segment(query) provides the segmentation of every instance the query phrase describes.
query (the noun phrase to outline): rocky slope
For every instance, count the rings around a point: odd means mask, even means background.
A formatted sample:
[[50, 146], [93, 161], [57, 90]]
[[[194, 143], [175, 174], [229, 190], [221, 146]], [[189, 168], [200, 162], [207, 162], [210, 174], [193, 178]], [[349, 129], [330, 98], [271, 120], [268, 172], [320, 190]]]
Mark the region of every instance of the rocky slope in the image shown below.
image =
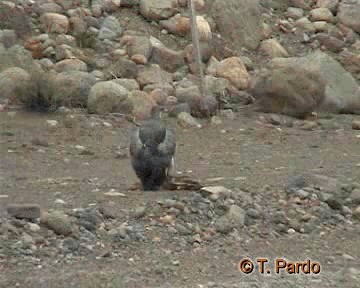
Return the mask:
[[[359, 34], [359, 1], [228, 1], [226, 6], [222, 1], [196, 1], [197, 19], [202, 60], [206, 72], [205, 83], [205, 99], [201, 96], [196, 78], [192, 73], [197, 71], [192, 51], [189, 11], [186, 1], [165, 0], [121, 1], [35, 1], [0, 1], [1, 34], [0, 41], [3, 47], [0, 52], [1, 100], [17, 101], [32, 107], [87, 107], [90, 113], [131, 113], [140, 118], [146, 114], [153, 105], [166, 105], [175, 112], [190, 112], [198, 117], [214, 113], [220, 104], [247, 103], [255, 98], [262, 110], [302, 116], [317, 111], [354, 113], [359, 111], [360, 91], [358, 85], [360, 77]], [[293, 80], [302, 78], [301, 85]]]

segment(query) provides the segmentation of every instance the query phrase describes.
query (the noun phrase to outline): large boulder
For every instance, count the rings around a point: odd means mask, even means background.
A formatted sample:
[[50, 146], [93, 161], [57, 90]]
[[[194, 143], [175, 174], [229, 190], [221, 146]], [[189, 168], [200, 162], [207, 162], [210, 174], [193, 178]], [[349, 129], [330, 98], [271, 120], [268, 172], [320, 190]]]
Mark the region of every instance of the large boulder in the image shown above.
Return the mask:
[[139, 70], [139, 73], [137, 79], [141, 87], [143, 87], [146, 85], [151, 84], [155, 84], [168, 83], [172, 84], [173, 80], [173, 76], [172, 74], [165, 71], [160, 68], [159, 65], [153, 64], [151, 64], [153, 65], [145, 66]]
[[21, 68], [17, 67], [12, 67], [6, 69], [0, 73], [0, 101], [6, 99], [10, 100], [11, 103], [20, 103], [24, 104], [36, 96], [37, 92], [37, 88], [36, 85], [28, 72]]
[[86, 107], [89, 93], [92, 86], [95, 85], [96, 81], [95, 77], [91, 74], [86, 72], [80, 71], [68, 71], [57, 74], [55, 78], [51, 82], [51, 86], [52, 94], [51, 96], [52, 102], [58, 106], [81, 107]]
[[260, 101], [262, 109], [271, 110], [296, 116], [301, 115], [315, 111], [324, 111], [330, 113], [356, 113], [360, 112], [360, 103], [359, 86], [353, 76], [348, 72], [335, 60], [324, 52], [318, 50], [303, 57], [275, 58], [270, 61], [268, 67], [270, 71], [266, 77], [259, 77], [254, 90], [254, 96]]
[[358, 0], [342, 0], [340, 4], [339, 3], [338, 16], [339, 22], [351, 28], [357, 32], [358, 33], [360, 33], [360, 1]]
[[231, 57], [226, 59], [225, 59], [220, 62], [216, 65], [215, 72], [214, 76], [223, 78], [227, 79], [230, 83], [239, 89], [244, 90], [248, 88], [250, 77], [245, 65], [242, 62], [241, 58], [237, 57]]
[[124, 103], [129, 96], [129, 91], [123, 87], [111, 81], [105, 81], [103, 82], [98, 82], [91, 88], [88, 99], [87, 106], [89, 113], [104, 114], [117, 112], [120, 113], [129, 112], [124, 110]]
[[214, 0], [208, 5], [209, 9], [208, 14], [212, 16], [216, 23], [218, 32], [227, 40], [232, 43], [233, 49], [240, 50], [244, 47], [251, 50], [255, 50], [258, 46], [260, 41], [262, 40], [261, 29], [261, 16], [259, 0], [230, 0], [226, 1], [220, 0]]
[[68, 18], [64, 15], [56, 13], [45, 13], [40, 17], [40, 21], [43, 26], [43, 29], [48, 32], [51, 33], [66, 34], [70, 29], [70, 22]]

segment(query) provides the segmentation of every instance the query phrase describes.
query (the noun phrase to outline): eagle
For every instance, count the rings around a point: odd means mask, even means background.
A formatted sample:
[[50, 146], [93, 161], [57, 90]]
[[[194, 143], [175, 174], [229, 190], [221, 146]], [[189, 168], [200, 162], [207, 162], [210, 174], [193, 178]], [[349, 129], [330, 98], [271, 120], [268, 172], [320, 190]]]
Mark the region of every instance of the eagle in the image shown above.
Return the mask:
[[145, 120], [142, 124], [134, 128], [130, 133], [130, 145], [129, 149], [132, 168], [141, 182], [143, 191], [158, 191], [167, 178], [174, 169], [174, 157], [176, 149], [176, 135], [174, 129], [163, 126], [161, 120], [161, 114], [165, 109], [155, 106], [152, 110], [149, 118]]

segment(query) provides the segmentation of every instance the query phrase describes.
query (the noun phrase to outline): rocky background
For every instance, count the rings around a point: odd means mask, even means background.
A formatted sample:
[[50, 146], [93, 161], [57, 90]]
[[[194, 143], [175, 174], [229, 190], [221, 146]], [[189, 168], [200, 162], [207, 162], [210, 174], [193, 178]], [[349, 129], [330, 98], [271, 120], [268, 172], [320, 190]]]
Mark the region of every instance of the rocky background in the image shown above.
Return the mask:
[[[96, 1], [19, 0], [0, 2], [0, 105], [1, 117], [0, 203], [0, 287], [161, 287], [201, 287], [354, 287], [360, 286], [359, 256], [360, 186], [359, 134], [360, 120], [355, 114], [360, 113], [360, 0], [195, 0], [206, 95], [201, 95], [191, 40], [189, 11], [186, 0], [116, 0]], [[168, 107], [167, 122], [174, 120], [180, 129], [180, 168], [190, 174], [197, 169], [202, 178], [200, 188], [180, 193], [159, 193], [144, 200], [142, 195], [129, 190], [126, 179], [130, 177], [126, 139], [119, 131], [126, 129], [124, 115], [131, 115], [140, 120], [156, 105]], [[270, 250], [302, 259], [321, 252], [324, 273], [319, 278], [269, 277], [265, 286], [263, 279], [245, 280], [235, 266], [247, 253], [259, 258], [271, 254]], [[287, 173], [285, 183], [278, 182], [278, 172], [290, 169], [290, 161], [311, 163]], [[31, 111], [51, 112], [41, 116], [21, 116], [16, 107], [24, 107]], [[259, 247], [266, 247], [266, 255], [260, 253]], [[255, 120], [254, 113], [266, 113]], [[298, 240], [298, 248], [291, 252]], [[352, 115], [338, 118], [343, 113]]]

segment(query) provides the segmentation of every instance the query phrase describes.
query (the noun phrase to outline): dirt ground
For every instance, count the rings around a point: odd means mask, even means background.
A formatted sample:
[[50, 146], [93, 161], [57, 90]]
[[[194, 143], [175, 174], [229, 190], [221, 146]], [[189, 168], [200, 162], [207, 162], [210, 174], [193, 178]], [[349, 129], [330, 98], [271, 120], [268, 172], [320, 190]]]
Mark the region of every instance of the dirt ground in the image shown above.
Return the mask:
[[[270, 234], [239, 229], [237, 233], [216, 235], [212, 241], [201, 242], [196, 245], [185, 245], [180, 237], [169, 237], [173, 233], [172, 228], [146, 231], [154, 241], [122, 243], [116, 246], [100, 246], [86, 255], [68, 259], [62, 255], [58, 259], [44, 255], [31, 264], [19, 258], [0, 257], [0, 287], [277, 287], [360, 287], [360, 226], [358, 222], [348, 222], [310, 234], [281, 234], [278, 238]], [[42, 210], [57, 209], [71, 209], [113, 201], [120, 211], [132, 209], [176, 195], [185, 196], [192, 191], [131, 192], [127, 189], [137, 181], [127, 156], [128, 130], [130, 124], [119, 118], [101, 118], [81, 113], [73, 113], [75, 119], [69, 120], [65, 114], [38, 114], [19, 111], [15, 114], [0, 112], [0, 194], [9, 196], [0, 198], [1, 208], [10, 203], [32, 203], [40, 205]], [[236, 113], [235, 120], [225, 119], [222, 125], [210, 125], [204, 121], [202, 129], [183, 129], [176, 125], [175, 119], [167, 118], [166, 122], [176, 128], [178, 147], [176, 157], [176, 169], [211, 185], [222, 185], [234, 191], [246, 191], [258, 199], [265, 212], [265, 221], [271, 221], [272, 213], [266, 214], [267, 206], [277, 202], [290, 176], [305, 172], [325, 175], [345, 182], [360, 181], [360, 132], [351, 128], [351, 121], [360, 116], [338, 115], [321, 118], [313, 129], [302, 127], [302, 121], [295, 121], [292, 126], [285, 123], [273, 126], [266, 120], [268, 116], [243, 109]], [[238, 270], [239, 260], [246, 258], [268, 258], [270, 262], [282, 256], [290, 261], [304, 261], [308, 258], [321, 264], [321, 272], [316, 275], [290, 275], [286, 273], [263, 275], [256, 272], [246, 275]], [[59, 124], [54, 128], [49, 128], [45, 120], [57, 120]], [[112, 197], [104, 193], [115, 190], [125, 195]], [[110, 249], [112, 257], [98, 257]], [[294, 122], [280, 116], [281, 121]], [[61, 205], [56, 199], [64, 200]]]

